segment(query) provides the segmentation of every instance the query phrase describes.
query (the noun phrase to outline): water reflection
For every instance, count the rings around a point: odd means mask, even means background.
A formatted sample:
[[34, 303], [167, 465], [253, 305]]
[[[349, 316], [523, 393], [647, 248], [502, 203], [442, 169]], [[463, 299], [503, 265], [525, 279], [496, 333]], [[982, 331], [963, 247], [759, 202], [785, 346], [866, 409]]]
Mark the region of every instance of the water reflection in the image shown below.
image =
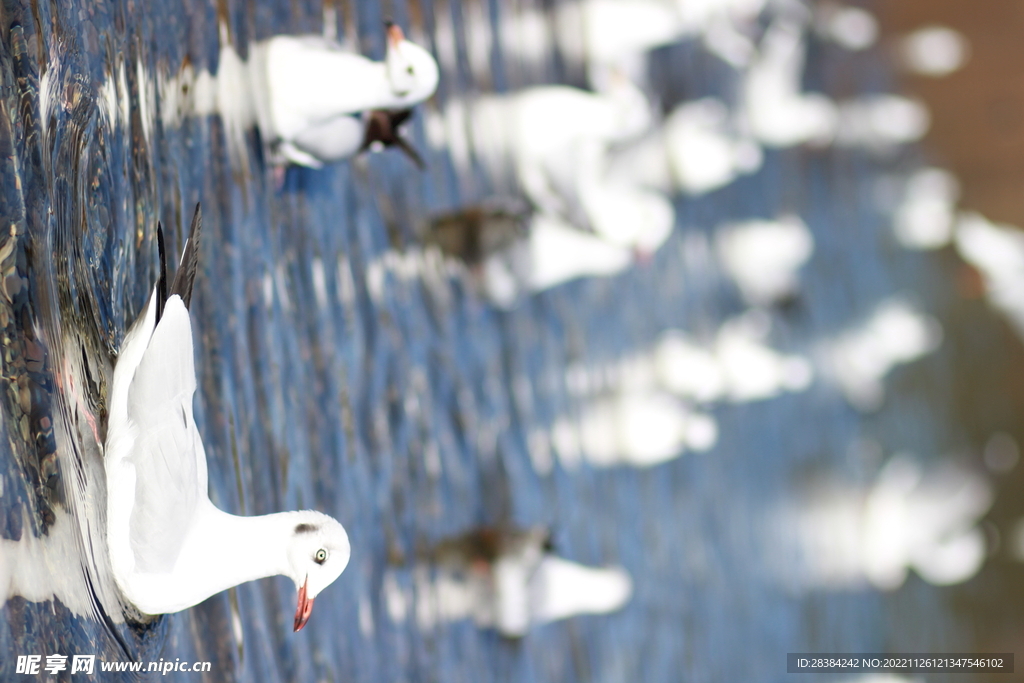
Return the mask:
[[[70, 52], [59, 48], [45, 69], [33, 58], [38, 38], [16, 23], [9, 27], [0, 61], [5, 87], [0, 137], [8, 153], [4, 169], [4, 219], [9, 231], [3, 242], [4, 378], [8, 389], [3, 407], [5, 428], [4, 537], [0, 560], [6, 613], [20, 616], [9, 623], [18, 627], [7, 635], [9, 647], [63, 649], [78, 641], [128, 657], [162, 647], [159, 629], [147, 628], [145, 619], [121, 601], [113, 584], [105, 545], [104, 492], [101, 455], [105, 427], [103, 398], [111, 364], [101, 327], [112, 322], [110, 302], [118, 293], [109, 288], [109, 268], [89, 266], [107, 239], [115, 239], [123, 217], [103, 189], [103, 180], [118, 172], [104, 167], [101, 148], [113, 157], [125, 150], [112, 135], [113, 113], [101, 105], [103, 94], [87, 89], [73, 71], [81, 66]], [[78, 240], [74, 220], [108, 220], [111, 224], [104, 238]], [[125, 620], [135, 621], [138, 628], [129, 632]], [[126, 71], [117, 71], [123, 84]]]
[[91, 614], [91, 606], [85, 578], [81, 571], [65, 571], [57, 568], [72, 568], [79, 564], [80, 549], [70, 529], [72, 522], [66, 514], [62, 514], [49, 529], [49, 533], [42, 537], [35, 536], [27, 528], [26, 519], [22, 519], [22, 528], [27, 530], [20, 539], [2, 541], [0, 548], [0, 589], [7, 600], [17, 596], [31, 602], [44, 602], [57, 599], [78, 617]]

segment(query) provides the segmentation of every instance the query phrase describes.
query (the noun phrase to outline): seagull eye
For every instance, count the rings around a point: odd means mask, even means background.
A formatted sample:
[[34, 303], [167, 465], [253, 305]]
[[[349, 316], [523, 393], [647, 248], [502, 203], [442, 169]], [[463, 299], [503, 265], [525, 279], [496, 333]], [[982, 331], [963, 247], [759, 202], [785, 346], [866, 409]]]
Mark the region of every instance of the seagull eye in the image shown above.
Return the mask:
[[321, 548], [316, 552], [314, 560], [318, 564], [323, 564], [326, 560], [328, 555], [326, 550]]

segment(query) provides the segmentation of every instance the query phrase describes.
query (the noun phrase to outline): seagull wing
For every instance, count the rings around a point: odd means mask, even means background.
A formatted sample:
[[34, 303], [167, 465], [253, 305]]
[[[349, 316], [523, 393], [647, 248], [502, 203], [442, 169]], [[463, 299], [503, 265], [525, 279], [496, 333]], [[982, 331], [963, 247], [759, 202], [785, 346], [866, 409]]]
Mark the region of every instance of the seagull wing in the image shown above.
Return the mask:
[[[193, 285], [198, 268], [199, 250], [199, 245], [202, 229], [202, 216], [201, 205], [197, 203], [191, 223], [189, 234], [178, 268], [171, 286], [170, 294], [180, 296], [186, 309], [189, 307], [193, 289]], [[166, 271], [162, 264], [161, 280], [166, 282]], [[164, 256], [161, 252], [161, 261], [164, 262]], [[191, 349], [191, 338], [189, 334], [189, 344]]]
[[130, 517], [129, 536], [137, 570], [149, 573], [163, 573], [172, 571], [200, 504], [207, 495], [207, 474], [205, 452], [193, 418], [192, 402], [196, 384], [191, 326], [189, 314], [180, 296], [172, 295], [165, 304], [163, 315], [156, 327], [130, 385], [128, 399], [128, 418], [137, 435], [134, 448], [127, 458], [135, 468], [135, 498]]

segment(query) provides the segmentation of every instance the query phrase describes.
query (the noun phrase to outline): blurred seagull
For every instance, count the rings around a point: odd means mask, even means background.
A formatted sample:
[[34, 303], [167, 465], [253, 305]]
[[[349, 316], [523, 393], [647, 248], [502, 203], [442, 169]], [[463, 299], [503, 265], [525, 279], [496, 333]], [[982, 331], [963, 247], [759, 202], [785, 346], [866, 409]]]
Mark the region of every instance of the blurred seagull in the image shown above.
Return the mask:
[[[546, 212], [565, 215], [568, 198], [580, 176], [595, 159], [595, 149], [599, 150], [598, 159], [606, 147], [635, 138], [649, 128], [653, 120], [652, 108], [642, 91], [619, 72], [609, 71], [601, 92], [590, 92], [567, 86], [536, 86], [508, 95], [493, 95], [480, 98], [470, 104], [468, 126], [473, 147], [489, 170], [500, 176], [508, 168], [514, 169], [515, 179], [535, 206]], [[448, 117], [455, 121], [464, 110], [464, 103], [450, 102], [447, 106]]]
[[585, 457], [593, 466], [606, 467], [622, 464], [638, 467], [651, 467], [679, 457], [685, 450], [706, 451], [713, 447], [719, 438], [717, 422], [709, 415], [693, 410], [683, 402], [660, 391], [633, 391], [627, 390], [596, 399], [584, 406], [580, 420], [580, 433]]
[[641, 248], [631, 249], [613, 243], [595, 234], [581, 230], [558, 217], [543, 213], [516, 210], [499, 206], [478, 206], [435, 218], [430, 227], [422, 236], [425, 242], [437, 246], [445, 253], [466, 262], [491, 303], [506, 309], [514, 307], [525, 293], [538, 292], [581, 277], [614, 275], [624, 270], [640, 259], [650, 255]]
[[[269, 137], [287, 145], [299, 140], [298, 149], [307, 146], [321, 134], [348, 142], [347, 146], [358, 150], [363, 139], [364, 129], [339, 117], [380, 109], [394, 111], [407, 109], [425, 100], [435, 92], [439, 78], [438, 65], [429, 52], [407, 40], [399, 26], [387, 22], [387, 47], [384, 61], [378, 62], [345, 50], [338, 44], [317, 36], [277, 36], [263, 42], [255, 57], [262, 62], [258, 71], [266, 78], [265, 101], [261, 109], [261, 128], [271, 133]], [[321, 143], [326, 149], [335, 151], [342, 143], [330, 141]]]
[[468, 573], [471, 579], [482, 583], [484, 590], [477, 593], [485, 604], [477, 605], [476, 615], [478, 623], [495, 627], [503, 636], [514, 638], [525, 636], [531, 625], [543, 624], [577, 615], [610, 613], [622, 608], [632, 596], [633, 583], [630, 575], [621, 567], [589, 567], [556, 557], [550, 531], [543, 527], [521, 529], [482, 527], [441, 543], [432, 552], [434, 562], [441, 568]]
[[761, 168], [763, 156], [760, 146], [752, 139], [735, 130], [731, 113], [725, 103], [715, 98], [704, 98], [677, 106], [663, 124], [634, 143], [613, 152], [609, 165], [609, 177], [622, 182], [629, 181], [667, 193], [679, 190], [691, 195], [699, 195], [718, 189], [733, 181], [738, 175], [751, 173]]
[[836, 134], [839, 116], [836, 104], [823, 94], [802, 91], [802, 82], [806, 58], [806, 46], [802, 23], [786, 19], [776, 19], [768, 28], [761, 42], [758, 55], [745, 74], [742, 92], [744, 101], [742, 114], [751, 134], [766, 145], [774, 147], [786, 147], [808, 143], [824, 144], [830, 142]]
[[[620, 270], [630, 262], [631, 253], [649, 258], [671, 234], [676, 216], [671, 202], [662, 194], [624, 180], [612, 181], [606, 176], [608, 148], [642, 134], [653, 122], [652, 108], [641, 89], [616, 70], [606, 70], [603, 86], [598, 93], [565, 86], [536, 86], [511, 95], [482, 96], [468, 108], [468, 121], [473, 147], [485, 165], [499, 177], [510, 168], [541, 220], [543, 228], [533, 233], [557, 234], [561, 248], [569, 241], [581, 244], [582, 260], [570, 251], [555, 252], [535, 261], [532, 271], [552, 274], [536, 279], [535, 290], [581, 275]], [[448, 111], [453, 120], [462, 117], [462, 104], [449, 103]], [[553, 220], [560, 223], [558, 230], [547, 230]], [[579, 235], [563, 232], [561, 225], [574, 229]]]
[[126, 598], [144, 614], [163, 614], [186, 609], [226, 589], [259, 578], [282, 575], [292, 578], [299, 592], [293, 630], [300, 631], [310, 616], [314, 598], [341, 574], [350, 559], [350, 544], [343, 526], [333, 518], [316, 511], [286, 512], [254, 517], [235, 516], [217, 509], [208, 498], [206, 453], [193, 416], [192, 403], [196, 385], [191, 324], [188, 309], [197, 268], [201, 213], [198, 204], [178, 271], [168, 289], [162, 229], [157, 227], [162, 271], [145, 309], [124, 337], [114, 370], [105, 453], [107, 488], [107, 539], [115, 581]]
[[781, 303], [799, 293], [799, 270], [810, 260], [814, 250], [814, 237], [804, 222], [798, 215], [786, 214], [775, 220], [750, 220], [720, 225], [716, 228], [715, 241], [717, 255], [724, 270], [734, 281], [747, 302], [755, 307]]
[[526, 280], [529, 291], [538, 292], [581, 277], [614, 275], [624, 270], [634, 262], [635, 252], [610, 243], [600, 237], [582, 232], [553, 216], [538, 214], [532, 220], [528, 248], [530, 268]]
[[431, 219], [421, 235], [424, 242], [438, 247], [443, 253], [461, 260], [471, 267], [477, 268], [492, 254], [508, 249], [528, 237], [532, 213], [526, 203], [512, 199], [496, 198], [480, 204], [468, 206], [456, 211], [437, 215]]

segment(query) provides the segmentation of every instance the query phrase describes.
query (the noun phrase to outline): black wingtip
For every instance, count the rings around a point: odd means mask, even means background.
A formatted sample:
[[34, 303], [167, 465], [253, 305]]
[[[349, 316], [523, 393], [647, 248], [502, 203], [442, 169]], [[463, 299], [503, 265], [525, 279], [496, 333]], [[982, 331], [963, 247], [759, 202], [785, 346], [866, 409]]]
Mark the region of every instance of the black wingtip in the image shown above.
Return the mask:
[[408, 108], [403, 110], [393, 111], [388, 113], [388, 117], [393, 138], [393, 144], [405, 153], [421, 171], [426, 170], [426, 164], [412, 143], [403, 137], [400, 131], [400, 127], [413, 116], [413, 108]]
[[388, 117], [392, 128], [396, 130], [412, 116], [414, 112], [412, 107], [388, 112]]
[[426, 169], [426, 164], [425, 162], [411, 143], [410, 143], [400, 135], [396, 134], [394, 144], [410, 158], [417, 167], [418, 169], [422, 171]]
[[199, 248], [198, 244], [200, 239], [202, 228], [202, 221], [201, 204], [197, 203], [184, 250], [170, 290], [170, 295], [180, 295], [187, 309], [190, 304], [194, 282], [198, 267]]
[[161, 320], [165, 303], [168, 297], [167, 288], [167, 265], [164, 236], [162, 228], [162, 224], [158, 221], [157, 230], [157, 235], [159, 262], [160, 269], [157, 287], [157, 297], [156, 324]]
[[380, 142], [386, 147], [396, 146], [405, 153], [421, 171], [426, 169], [426, 164], [413, 145], [403, 138], [398, 128], [411, 117], [413, 110], [409, 108], [404, 110], [390, 111], [381, 109], [370, 111], [367, 122], [363, 142], [358, 153], [368, 151], [375, 142]]

